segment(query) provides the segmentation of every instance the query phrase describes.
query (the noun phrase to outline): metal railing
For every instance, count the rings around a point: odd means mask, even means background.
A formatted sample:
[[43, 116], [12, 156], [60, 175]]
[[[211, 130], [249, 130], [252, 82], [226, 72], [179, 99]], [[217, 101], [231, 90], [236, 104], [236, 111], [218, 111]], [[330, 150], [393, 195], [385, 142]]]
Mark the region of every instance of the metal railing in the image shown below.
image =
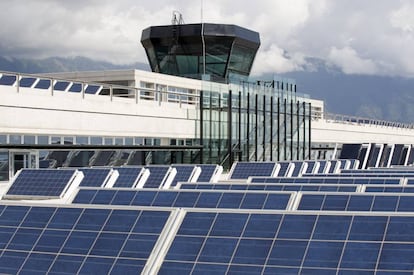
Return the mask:
[[329, 113], [323, 113], [323, 115], [320, 114], [312, 116], [312, 120], [320, 120], [322, 119], [330, 123], [337, 123], [353, 125], [360, 125], [387, 127], [406, 129], [414, 129], [414, 124], [410, 123], [395, 122], [391, 121], [374, 119], [348, 115], [337, 114]]

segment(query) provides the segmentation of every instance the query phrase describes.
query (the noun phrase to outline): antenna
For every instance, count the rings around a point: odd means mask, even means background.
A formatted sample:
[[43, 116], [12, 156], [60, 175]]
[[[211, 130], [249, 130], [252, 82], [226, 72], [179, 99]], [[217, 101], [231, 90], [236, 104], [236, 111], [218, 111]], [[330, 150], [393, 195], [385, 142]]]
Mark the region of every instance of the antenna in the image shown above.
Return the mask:
[[201, 0], [201, 4], [200, 11], [201, 14], [200, 15], [201, 19], [201, 23], [203, 23], [203, 0]]
[[185, 24], [183, 18], [182, 14], [178, 11], [173, 11], [172, 15], [172, 19], [171, 21], [172, 25], [178, 25]]

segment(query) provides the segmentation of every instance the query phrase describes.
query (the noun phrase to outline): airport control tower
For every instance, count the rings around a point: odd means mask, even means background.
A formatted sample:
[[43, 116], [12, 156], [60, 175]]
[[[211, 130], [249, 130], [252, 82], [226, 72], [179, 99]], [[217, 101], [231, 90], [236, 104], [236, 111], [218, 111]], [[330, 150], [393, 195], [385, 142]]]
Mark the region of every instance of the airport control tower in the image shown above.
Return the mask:
[[208, 75], [211, 81], [222, 82], [226, 82], [231, 74], [242, 76], [249, 76], [257, 51], [260, 45], [260, 40], [259, 33], [234, 25], [205, 23], [191, 24], [181, 24], [178, 21], [176, 24], [161, 26], [154, 26], [146, 28], [142, 32], [141, 42], [145, 49], [151, 67], [153, 72], [198, 79], [202, 79], [202, 75]]

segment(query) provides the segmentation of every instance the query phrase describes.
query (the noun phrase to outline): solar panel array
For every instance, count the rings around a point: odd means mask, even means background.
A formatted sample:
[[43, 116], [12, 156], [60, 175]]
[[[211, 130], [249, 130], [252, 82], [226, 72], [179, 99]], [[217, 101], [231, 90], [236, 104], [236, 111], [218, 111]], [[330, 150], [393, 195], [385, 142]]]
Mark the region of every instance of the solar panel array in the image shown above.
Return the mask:
[[[179, 174], [175, 167], [157, 166], [169, 170], [155, 169], [149, 185], [141, 181], [137, 184], [138, 174], [148, 173], [152, 167], [131, 167], [113, 168], [119, 175], [117, 179], [111, 178], [112, 183], [90, 187], [79, 187], [73, 201], [50, 206], [16, 201], [0, 202], [0, 273], [23, 274], [202, 274], [411, 274], [414, 267], [414, 200], [409, 183], [409, 173], [402, 174], [373, 169], [366, 173], [320, 174], [316, 176], [294, 176], [300, 169], [284, 169], [286, 177], [276, 177], [281, 170], [278, 162], [261, 166], [256, 163], [247, 164], [239, 162], [233, 167], [231, 175], [236, 171], [234, 178], [213, 183], [177, 181], [176, 187], [169, 175]], [[60, 169], [58, 173], [78, 171]], [[283, 167], [294, 166], [283, 161]], [[112, 170], [89, 168], [84, 170]], [[318, 166], [318, 161], [309, 165]]]

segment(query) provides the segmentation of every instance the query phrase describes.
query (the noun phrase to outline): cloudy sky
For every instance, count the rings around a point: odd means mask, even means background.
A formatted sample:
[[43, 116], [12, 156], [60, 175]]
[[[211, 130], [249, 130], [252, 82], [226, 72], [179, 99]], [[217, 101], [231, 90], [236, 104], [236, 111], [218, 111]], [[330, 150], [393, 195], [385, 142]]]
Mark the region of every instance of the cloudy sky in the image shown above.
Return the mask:
[[201, 19], [201, 9], [203, 5], [203, 22], [236, 24], [260, 32], [262, 43], [254, 65], [254, 73], [259, 74], [267, 72], [281, 73], [302, 70], [313, 70], [308, 57], [321, 59], [331, 66], [339, 67], [345, 74], [384, 75], [414, 77], [414, 1], [410, 0], [218, 0], [158, 0], [154, 1], [142, 0], [13, 0], [0, 2], [0, 55], [5, 56], [32, 58], [41, 58], [53, 56], [81, 56], [123, 64], [138, 62], [147, 63], [145, 53], [140, 43], [141, 30], [149, 26], [170, 24], [173, 10], [180, 11], [183, 15], [185, 23], [198, 23]]

